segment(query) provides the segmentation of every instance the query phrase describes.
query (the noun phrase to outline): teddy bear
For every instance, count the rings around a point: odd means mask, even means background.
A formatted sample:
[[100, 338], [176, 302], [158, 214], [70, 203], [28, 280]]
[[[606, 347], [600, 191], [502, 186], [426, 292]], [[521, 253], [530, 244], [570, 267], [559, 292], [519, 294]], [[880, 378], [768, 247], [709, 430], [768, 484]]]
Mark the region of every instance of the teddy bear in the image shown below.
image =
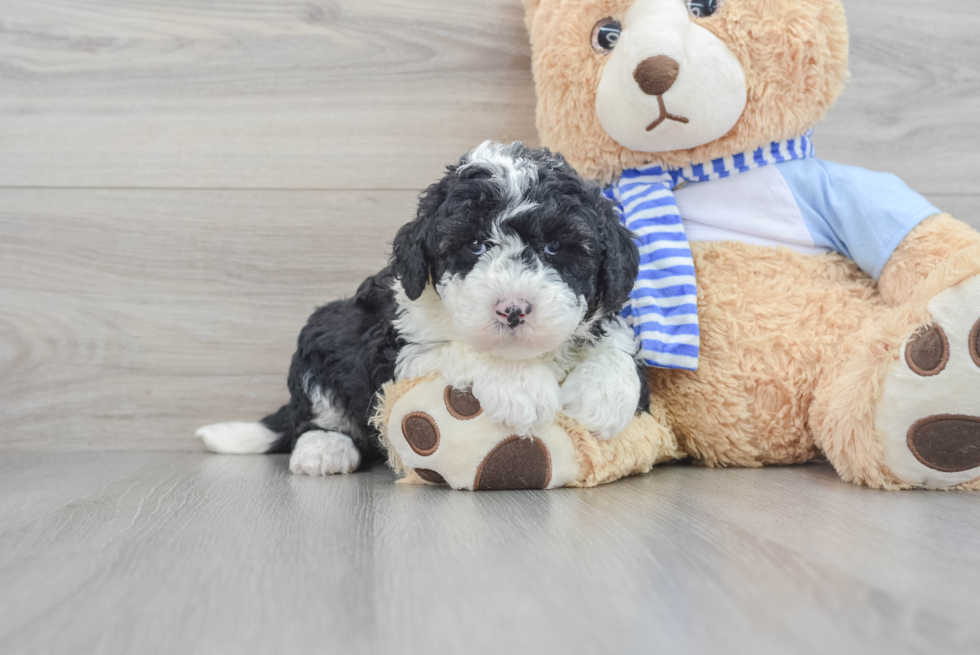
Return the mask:
[[561, 153], [585, 177], [602, 183], [642, 252], [640, 274], [624, 316], [636, 332], [639, 355], [646, 363], [652, 403], [619, 436], [603, 441], [560, 413], [546, 429], [529, 436], [515, 436], [483, 415], [478, 398], [435, 375], [386, 385], [374, 421], [389, 449], [391, 465], [410, 482], [446, 484], [458, 489], [544, 488], [598, 485], [681, 458], [708, 467], [755, 467], [827, 459], [843, 480], [880, 489], [980, 489], [980, 234], [930, 204], [895, 177], [816, 159], [811, 134], [841, 93], [847, 80], [848, 30], [841, 0], [523, 0], [532, 48], [541, 144]]

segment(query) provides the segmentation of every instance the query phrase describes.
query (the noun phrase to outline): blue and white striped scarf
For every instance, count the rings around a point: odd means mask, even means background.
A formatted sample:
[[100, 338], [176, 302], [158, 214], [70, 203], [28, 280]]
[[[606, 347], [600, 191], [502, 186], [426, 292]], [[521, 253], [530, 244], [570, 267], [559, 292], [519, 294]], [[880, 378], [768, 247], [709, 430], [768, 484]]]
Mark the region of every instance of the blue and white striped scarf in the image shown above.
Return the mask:
[[640, 345], [640, 355], [649, 367], [697, 370], [700, 338], [697, 310], [697, 291], [693, 258], [673, 191], [682, 184], [705, 182], [727, 177], [772, 164], [815, 156], [810, 131], [800, 138], [773, 143], [768, 147], [715, 160], [708, 164], [700, 164], [679, 169], [665, 169], [657, 165], [624, 171], [619, 180], [604, 190], [606, 196], [617, 203], [621, 221], [635, 234], [640, 253], [639, 275], [622, 315], [635, 332]]

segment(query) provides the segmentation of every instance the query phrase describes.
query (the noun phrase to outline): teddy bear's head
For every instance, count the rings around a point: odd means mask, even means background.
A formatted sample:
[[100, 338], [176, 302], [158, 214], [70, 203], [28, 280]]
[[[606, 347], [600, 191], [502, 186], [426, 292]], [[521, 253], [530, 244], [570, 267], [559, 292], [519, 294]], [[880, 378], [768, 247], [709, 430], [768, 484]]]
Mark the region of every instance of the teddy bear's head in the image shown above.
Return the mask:
[[686, 166], [754, 149], [775, 141], [799, 136], [822, 118], [840, 94], [847, 77], [848, 32], [841, 0], [524, 0], [533, 53], [533, 66], [538, 98], [537, 122], [542, 144], [561, 152], [584, 176], [607, 183], [625, 169], [653, 163], [671, 166]]

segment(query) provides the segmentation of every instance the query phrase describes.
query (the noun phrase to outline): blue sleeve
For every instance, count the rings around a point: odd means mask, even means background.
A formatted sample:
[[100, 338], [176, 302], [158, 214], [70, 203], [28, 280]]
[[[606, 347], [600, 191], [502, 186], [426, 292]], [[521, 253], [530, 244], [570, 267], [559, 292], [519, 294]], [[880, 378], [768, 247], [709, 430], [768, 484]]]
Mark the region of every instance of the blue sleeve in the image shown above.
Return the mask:
[[891, 255], [907, 234], [924, 219], [941, 212], [926, 199], [913, 191], [896, 176], [810, 158], [778, 164], [778, 169], [788, 184], [815, 243], [832, 248], [856, 262], [860, 268], [877, 280]]

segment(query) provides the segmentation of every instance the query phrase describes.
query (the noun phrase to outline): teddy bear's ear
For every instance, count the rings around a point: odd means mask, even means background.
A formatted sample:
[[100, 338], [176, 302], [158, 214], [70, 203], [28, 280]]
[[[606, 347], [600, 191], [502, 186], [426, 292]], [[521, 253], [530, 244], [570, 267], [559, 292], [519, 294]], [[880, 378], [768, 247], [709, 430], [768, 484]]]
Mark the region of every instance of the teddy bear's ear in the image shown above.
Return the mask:
[[541, 0], [522, 0], [525, 10], [525, 17], [528, 28], [531, 26], [535, 14], [540, 4]]

